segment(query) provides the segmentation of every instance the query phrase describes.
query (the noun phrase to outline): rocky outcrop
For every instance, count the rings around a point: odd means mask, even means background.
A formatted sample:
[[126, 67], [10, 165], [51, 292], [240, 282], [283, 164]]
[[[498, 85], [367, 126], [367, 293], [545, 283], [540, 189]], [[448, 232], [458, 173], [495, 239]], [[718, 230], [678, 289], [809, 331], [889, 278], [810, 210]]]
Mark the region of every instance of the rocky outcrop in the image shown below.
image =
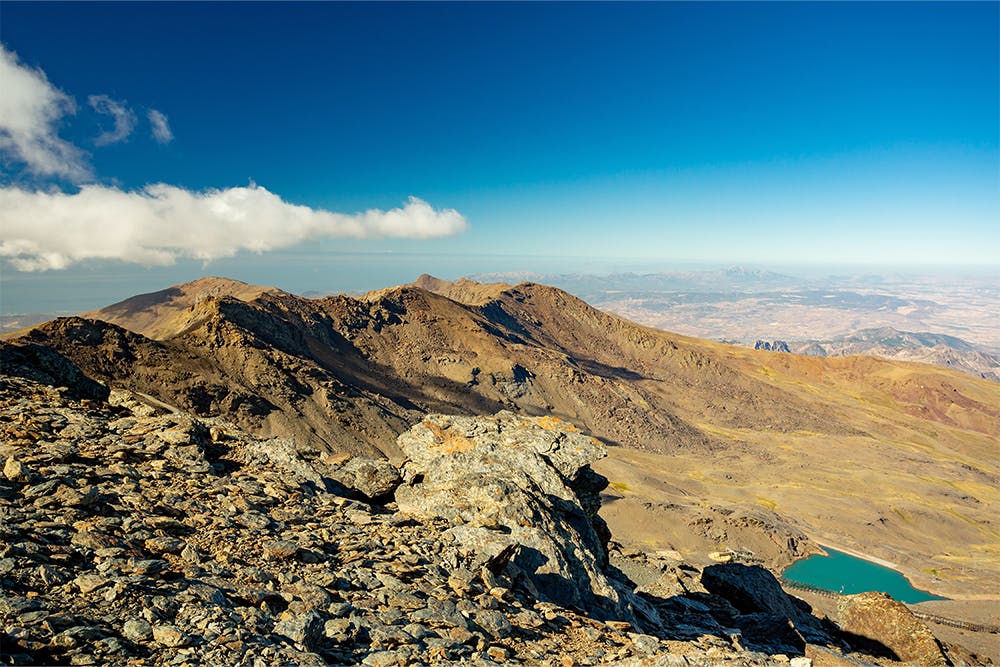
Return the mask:
[[493, 417], [469, 418], [431, 415], [399, 438], [398, 445], [409, 458], [403, 469], [408, 483], [396, 490], [396, 500], [402, 512], [426, 519], [437, 518], [451, 522], [450, 533], [465, 547], [476, 552], [484, 563], [503, 554], [514, 577], [522, 576], [544, 601], [590, 609], [596, 617], [640, 623], [634, 614], [638, 605], [648, 622], [657, 622], [656, 613], [613, 582], [602, 572], [607, 553], [595, 525], [599, 504], [598, 493], [608, 482], [589, 469], [588, 464], [606, 455], [604, 446], [566, 423], [552, 417], [530, 418], [503, 411]]
[[[255, 438], [226, 423], [196, 419], [180, 413], [134, 415], [122, 407], [71, 402], [57, 391], [20, 378], [0, 376], [0, 456], [6, 463], [0, 485], [0, 657], [2, 664], [163, 665], [182, 663], [276, 665], [482, 663], [542, 663], [554, 661], [625, 663], [672, 651], [692, 665], [712, 665], [720, 658], [746, 667], [768, 665], [769, 655], [741, 650], [727, 638], [708, 635], [682, 643], [638, 632], [628, 621], [599, 621], [587, 606], [569, 608], [539, 599], [529, 579], [515, 580], [504, 552], [487, 557], [464, 542], [452, 521], [400, 512], [393, 503], [367, 505], [325, 490], [322, 474], [330, 463], [304, 461], [288, 441]], [[589, 519], [566, 482], [600, 449], [588, 440], [553, 428], [549, 451], [533, 454], [542, 489], [556, 492], [563, 517], [572, 515], [580, 533]], [[520, 519], [551, 525], [546, 505]], [[586, 560], [596, 583], [600, 577], [596, 553], [573, 555]], [[592, 533], [575, 545], [584, 551], [600, 548]]]
[[877, 654], [881, 652], [897, 659], [929, 667], [942, 667], [949, 664], [941, 646], [928, 627], [921, 621], [904, 605], [885, 593], [870, 592], [844, 597], [838, 604], [838, 621], [843, 630], [871, 642], [869, 650]]
[[763, 340], [757, 340], [754, 345], [754, 350], [760, 350], [791, 353], [788, 343], [782, 340], [775, 340], [771, 342]]
[[731, 616], [731, 623], [750, 636], [765, 634], [779, 640], [792, 649], [802, 651], [809, 642], [823, 643], [836, 629], [832, 627], [824, 627], [810, 613], [811, 609], [804, 603], [787, 594], [772, 573], [760, 566], [735, 563], [708, 566], [702, 571], [701, 582], [706, 590], [729, 601], [738, 613]]

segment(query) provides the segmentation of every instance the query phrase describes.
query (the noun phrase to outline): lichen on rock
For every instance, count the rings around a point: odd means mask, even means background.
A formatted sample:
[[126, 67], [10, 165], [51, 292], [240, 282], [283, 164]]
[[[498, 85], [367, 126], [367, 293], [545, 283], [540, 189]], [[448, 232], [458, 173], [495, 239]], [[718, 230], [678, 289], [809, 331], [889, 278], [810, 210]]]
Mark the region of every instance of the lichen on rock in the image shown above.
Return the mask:
[[607, 455], [604, 444], [553, 418], [530, 418], [503, 411], [491, 417], [430, 416], [399, 437], [397, 444], [410, 459], [403, 467], [405, 483], [395, 491], [400, 511], [424, 518], [443, 518], [454, 524], [449, 532], [464, 546], [478, 554], [483, 561], [516, 544], [516, 554], [511, 558], [509, 571], [516, 577], [523, 576], [545, 601], [587, 609], [600, 618], [619, 618], [639, 623], [635, 613], [638, 607], [649, 621], [656, 618], [655, 612], [604, 574], [606, 546], [595, 527], [595, 498], [600, 486], [589, 464]]

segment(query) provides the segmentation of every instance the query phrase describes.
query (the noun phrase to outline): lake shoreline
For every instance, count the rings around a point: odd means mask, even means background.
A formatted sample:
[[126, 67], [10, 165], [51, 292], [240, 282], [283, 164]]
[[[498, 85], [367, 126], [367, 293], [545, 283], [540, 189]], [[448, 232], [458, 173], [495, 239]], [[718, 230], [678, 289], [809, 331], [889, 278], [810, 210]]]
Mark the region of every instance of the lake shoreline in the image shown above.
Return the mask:
[[[880, 558], [873, 558], [856, 550], [836, 548], [832, 544], [816, 543], [826, 553], [799, 559], [781, 572], [781, 578], [792, 586], [799, 585], [841, 595], [860, 593], [866, 590], [887, 592], [895, 599], [910, 604], [917, 604], [925, 601], [950, 599], [933, 591], [917, 587], [896, 565]], [[817, 559], [807, 563], [811, 559]]]

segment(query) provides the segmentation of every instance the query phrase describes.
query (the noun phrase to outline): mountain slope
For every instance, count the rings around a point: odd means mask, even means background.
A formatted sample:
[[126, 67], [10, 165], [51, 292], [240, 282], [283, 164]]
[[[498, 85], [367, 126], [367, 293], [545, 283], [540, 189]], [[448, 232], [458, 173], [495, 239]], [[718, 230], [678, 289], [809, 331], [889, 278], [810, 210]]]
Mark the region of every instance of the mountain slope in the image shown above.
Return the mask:
[[[529, 283], [514, 286], [449, 283], [425, 277], [419, 285], [384, 289], [359, 298], [340, 296], [312, 300], [268, 290], [246, 300], [221, 293], [193, 299], [183, 310], [176, 298], [160, 319], [138, 307], [129, 316], [160, 341], [105, 323], [71, 317], [41, 326], [19, 340], [52, 347], [102, 382], [139, 391], [200, 415], [225, 417], [251, 432], [295, 437], [302, 449], [397, 455], [395, 436], [428, 412], [484, 414], [507, 408], [524, 414], [560, 416], [616, 447], [601, 470], [620, 486], [623, 521], [636, 521], [647, 504], [697, 505], [715, 501], [775, 509], [815, 539], [851, 547], [893, 562], [924, 584], [953, 594], [1000, 593], [1000, 539], [994, 507], [1000, 506], [1000, 385], [946, 370], [863, 357], [817, 358], [752, 350], [681, 336], [641, 326], [596, 310], [561, 290]], [[684, 540], [670, 532], [690, 527], [666, 525], [655, 548], [679, 547]], [[737, 534], [720, 531], [705, 537], [714, 547], [739, 547]], [[779, 543], [777, 560], [791, 558], [795, 550]], [[172, 287], [181, 295], [197, 293], [197, 286]]]
[[260, 439], [220, 419], [201, 420], [180, 412], [159, 415], [119, 394], [111, 402], [71, 399], [52, 385], [0, 374], [0, 458], [6, 462], [0, 481], [0, 502], [9, 521], [0, 522], [4, 595], [0, 599], [0, 664], [174, 665], [181, 661], [210, 665], [599, 664], [669, 664], [765, 667], [810, 655], [817, 663], [860, 666], [915, 664], [991, 664], [940, 638], [903, 606], [869, 594], [844, 599], [843, 625], [852, 630], [862, 618], [866, 639], [845, 631], [783, 591], [774, 576], [758, 566], [730, 563], [699, 568], [672, 557], [625, 552], [601, 538], [592, 510], [603, 480], [586, 465], [604, 453], [604, 446], [552, 418], [428, 416], [398, 439], [408, 458], [402, 468], [366, 459], [307, 460], [284, 439]]

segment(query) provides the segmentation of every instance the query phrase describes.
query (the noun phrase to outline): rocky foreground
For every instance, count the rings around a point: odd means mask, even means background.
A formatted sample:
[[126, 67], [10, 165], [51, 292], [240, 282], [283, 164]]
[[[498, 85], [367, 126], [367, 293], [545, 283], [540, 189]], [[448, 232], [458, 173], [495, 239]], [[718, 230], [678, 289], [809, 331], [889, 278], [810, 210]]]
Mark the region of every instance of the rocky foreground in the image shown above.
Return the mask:
[[398, 665], [440, 663], [726, 665], [983, 664], [959, 647], [941, 645], [902, 605], [864, 595], [844, 607], [853, 633], [812, 615], [807, 604], [787, 595], [764, 568], [730, 563], [699, 570], [679, 561], [617, 549], [597, 513], [604, 481], [588, 464], [604, 455], [603, 446], [559, 420], [502, 413], [492, 417], [428, 417], [398, 439], [405, 459], [395, 462], [297, 452], [294, 440], [251, 436], [226, 423], [151, 407], [127, 393], [103, 393], [82, 380], [74, 390], [58, 389], [19, 377], [1, 375], [0, 397], [0, 663], [100, 665]]

